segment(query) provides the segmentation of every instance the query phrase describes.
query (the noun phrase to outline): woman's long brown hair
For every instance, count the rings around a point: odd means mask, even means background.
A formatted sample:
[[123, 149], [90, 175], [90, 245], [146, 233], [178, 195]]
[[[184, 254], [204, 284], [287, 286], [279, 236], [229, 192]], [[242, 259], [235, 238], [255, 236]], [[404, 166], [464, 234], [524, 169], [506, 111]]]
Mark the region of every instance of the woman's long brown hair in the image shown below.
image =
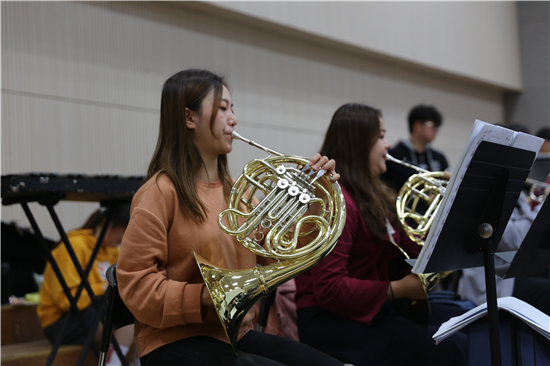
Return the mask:
[[[191, 69], [176, 73], [165, 82], [162, 90], [159, 134], [155, 151], [148, 168], [147, 180], [157, 173], [166, 174], [172, 181], [175, 187], [180, 205], [184, 211], [200, 222], [204, 221], [208, 212], [206, 205], [201, 201], [197, 191], [196, 182], [196, 176], [200, 169], [205, 169], [205, 165], [191, 134], [186, 125], [185, 110], [187, 108], [198, 113], [202, 112], [202, 102], [212, 89], [214, 93], [214, 100], [212, 108], [211, 129], [221, 102], [223, 87], [227, 85], [223, 78], [207, 70]], [[227, 157], [224, 153], [218, 157], [218, 174], [223, 183], [224, 196], [228, 197], [232, 184], [227, 161]]]
[[339, 182], [347, 189], [354, 200], [365, 222], [375, 237], [382, 239], [387, 235], [386, 218], [393, 222], [397, 219], [395, 204], [395, 193], [381, 181], [379, 177], [372, 175], [369, 156], [371, 149], [380, 135], [380, 125], [381, 111], [366, 105], [357, 103], [348, 103], [337, 109], [333, 116], [320, 153], [333, 159], [337, 162], [338, 170], [341, 176]]

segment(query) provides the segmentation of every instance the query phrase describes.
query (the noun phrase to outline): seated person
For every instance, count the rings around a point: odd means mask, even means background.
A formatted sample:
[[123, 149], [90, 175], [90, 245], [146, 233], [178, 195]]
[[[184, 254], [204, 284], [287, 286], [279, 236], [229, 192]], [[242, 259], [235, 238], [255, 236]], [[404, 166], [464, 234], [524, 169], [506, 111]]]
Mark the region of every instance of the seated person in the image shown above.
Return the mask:
[[[403, 250], [412, 258], [416, 258], [421, 248], [408, 237], [399, 223], [395, 205], [395, 192], [381, 182], [380, 176], [386, 169], [386, 155], [390, 145], [385, 137], [385, 124], [380, 111], [363, 104], [344, 104], [335, 113], [326, 134], [321, 153], [333, 156], [337, 159], [341, 175], [340, 182], [345, 200], [347, 217], [343, 232], [335, 247], [326, 258], [313, 268], [296, 277], [296, 300], [300, 341], [325, 352], [346, 363], [351, 363], [355, 366], [374, 365], [465, 365], [467, 358], [467, 336], [459, 332], [437, 345], [431, 337], [437, 330], [440, 324], [432, 322], [417, 323], [405, 316], [399, 311], [403, 302], [410, 303], [425, 300], [426, 295], [419, 277], [411, 272], [411, 267], [404, 261]], [[466, 310], [460, 309], [446, 318], [462, 314]]]
[[[121, 246], [120, 260], [117, 265], [117, 278], [121, 297], [135, 317], [136, 340], [142, 365], [210, 365], [214, 366], [251, 365], [342, 366], [341, 362], [317, 350], [290, 339], [252, 330], [253, 310], [247, 313], [235, 333], [234, 349], [219, 318], [195, 257], [194, 252], [216, 266], [225, 269], [253, 268], [261, 258], [241, 245], [235, 237], [220, 230], [217, 216], [226, 209], [233, 181], [228, 171], [227, 155], [232, 151], [232, 133], [237, 123], [230, 93], [223, 78], [207, 70], [188, 69], [174, 74], [164, 84], [161, 97], [161, 113], [158, 143], [148, 169], [148, 179], [134, 196], [130, 221]], [[322, 169], [332, 175], [331, 182], [338, 180], [334, 161], [316, 154], [309, 162], [315, 171]]]
[[[84, 344], [89, 334], [82, 328], [75, 315], [70, 312], [70, 304], [50, 263], [47, 263], [44, 272], [42, 285], [40, 291], [40, 301], [37, 308], [38, 315], [46, 337], [53, 345], [60, 336], [62, 344]], [[129, 220], [129, 204], [122, 204], [113, 207], [110, 222], [88, 277], [89, 282], [94, 294], [99, 297], [104, 295], [108, 285], [105, 273], [109, 266], [117, 262], [120, 244]], [[85, 271], [93, 252], [108, 214], [108, 209], [100, 208], [92, 213], [81, 228], [67, 233], [67, 237], [83, 270]], [[77, 289], [81, 283], [81, 278], [64, 244], [60, 243], [51, 251], [72, 295], [76, 295]], [[82, 318], [87, 328], [91, 330], [98, 315], [98, 311], [93, 305], [86, 288], [81, 291], [77, 303]], [[116, 330], [115, 336], [123, 353], [127, 354], [133, 340], [133, 324]], [[109, 351], [110, 356], [107, 365], [121, 364], [115, 352]], [[94, 341], [101, 342], [102, 328], [101, 322], [95, 331]]]

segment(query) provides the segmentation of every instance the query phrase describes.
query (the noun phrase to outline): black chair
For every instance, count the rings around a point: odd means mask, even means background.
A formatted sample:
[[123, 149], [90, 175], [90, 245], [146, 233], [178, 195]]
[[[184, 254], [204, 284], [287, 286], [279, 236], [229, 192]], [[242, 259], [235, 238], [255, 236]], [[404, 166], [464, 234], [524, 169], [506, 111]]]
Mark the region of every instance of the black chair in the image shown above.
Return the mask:
[[114, 348], [124, 366], [129, 366], [127, 359], [122, 354], [116, 340], [112, 337], [113, 331], [124, 326], [129, 325], [134, 323], [134, 317], [120, 297], [118, 290], [116, 274], [116, 263], [107, 268], [106, 275], [109, 285], [109, 295], [107, 307], [107, 311], [105, 319], [100, 348], [99, 366], [105, 366], [107, 353], [112, 339]]
[[[107, 353], [112, 339], [113, 345], [121, 361], [124, 366], [129, 366], [127, 360], [121, 353], [116, 340], [112, 338], [113, 331], [124, 326], [134, 323], [134, 317], [120, 297], [118, 289], [116, 274], [116, 263], [107, 268], [106, 275], [109, 285], [109, 295], [106, 314], [100, 348], [99, 366], [105, 366]], [[275, 288], [268, 296], [263, 298], [260, 309], [259, 320], [255, 329], [263, 333], [267, 324], [267, 320], [269, 313], [269, 309], [274, 302], [277, 290]]]

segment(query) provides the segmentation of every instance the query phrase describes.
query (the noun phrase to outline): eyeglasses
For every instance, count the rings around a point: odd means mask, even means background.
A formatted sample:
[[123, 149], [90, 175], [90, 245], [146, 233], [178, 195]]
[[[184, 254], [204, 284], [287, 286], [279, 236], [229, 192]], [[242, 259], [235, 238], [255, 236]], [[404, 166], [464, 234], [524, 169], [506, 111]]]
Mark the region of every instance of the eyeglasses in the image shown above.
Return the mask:
[[430, 128], [436, 129], [437, 131], [438, 127], [436, 127], [433, 121], [427, 121], [423, 124], [426, 126]]

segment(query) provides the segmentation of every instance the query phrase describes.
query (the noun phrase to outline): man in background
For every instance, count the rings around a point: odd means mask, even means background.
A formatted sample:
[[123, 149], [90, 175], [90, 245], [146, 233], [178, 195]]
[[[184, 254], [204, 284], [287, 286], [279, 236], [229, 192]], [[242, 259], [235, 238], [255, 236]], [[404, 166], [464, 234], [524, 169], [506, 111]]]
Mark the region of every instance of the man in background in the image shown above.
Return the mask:
[[[418, 105], [410, 110], [408, 117], [408, 121], [410, 136], [409, 140], [400, 140], [393, 148], [389, 150], [389, 154], [395, 158], [429, 171], [443, 171], [448, 168], [448, 164], [447, 160], [443, 154], [431, 148], [430, 144], [435, 138], [443, 119], [441, 114], [435, 107], [426, 105]], [[387, 160], [387, 171], [381, 177], [384, 182], [393, 188], [398, 191], [412, 174], [417, 174], [415, 170]]]

